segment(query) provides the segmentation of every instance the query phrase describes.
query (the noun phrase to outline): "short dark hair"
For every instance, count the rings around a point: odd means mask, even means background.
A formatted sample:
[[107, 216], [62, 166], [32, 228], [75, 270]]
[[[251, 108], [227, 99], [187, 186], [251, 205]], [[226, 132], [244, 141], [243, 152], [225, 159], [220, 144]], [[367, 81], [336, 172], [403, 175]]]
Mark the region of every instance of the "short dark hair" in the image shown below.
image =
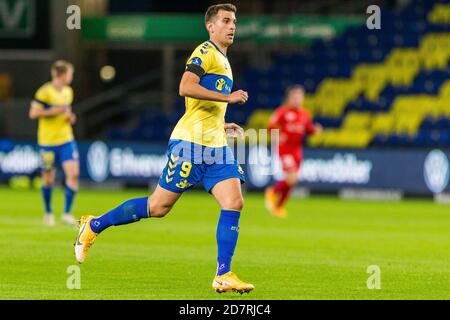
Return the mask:
[[298, 84], [293, 84], [295, 85], [288, 86], [285, 91], [285, 99], [287, 99], [288, 95], [294, 90], [300, 90], [304, 93], [305, 93], [305, 89], [302, 85]]
[[51, 73], [53, 77], [58, 77], [67, 73], [69, 69], [72, 69], [73, 71], [74, 67], [73, 64], [67, 61], [63, 60], [56, 60], [52, 65], [51, 69]]
[[209, 22], [210, 21], [217, 15], [220, 10], [229, 11], [227, 12], [232, 12], [236, 13], [237, 11], [237, 9], [235, 5], [231, 4], [215, 4], [217, 5], [213, 5], [208, 8], [205, 15], [205, 23]]

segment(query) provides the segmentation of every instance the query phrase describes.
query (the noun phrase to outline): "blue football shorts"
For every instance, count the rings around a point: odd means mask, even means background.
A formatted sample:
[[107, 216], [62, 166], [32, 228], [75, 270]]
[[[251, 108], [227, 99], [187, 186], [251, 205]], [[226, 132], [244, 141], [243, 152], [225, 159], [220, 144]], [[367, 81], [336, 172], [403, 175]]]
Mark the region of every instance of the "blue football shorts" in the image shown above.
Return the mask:
[[234, 178], [240, 179], [241, 183], [245, 183], [245, 178], [244, 171], [235, 159], [231, 150], [228, 146], [216, 148], [204, 146], [190, 142], [181, 140], [170, 140], [167, 154], [168, 160], [166, 167], [164, 169], [159, 181], [159, 185], [165, 189], [177, 193], [181, 193], [191, 189], [201, 182], [206, 191], [210, 192], [216, 184], [222, 181]]
[[79, 154], [77, 145], [75, 141], [71, 141], [62, 145], [52, 146], [43, 146], [39, 145], [39, 150], [41, 158], [41, 171], [48, 171], [54, 169], [56, 166], [61, 165], [65, 162], [73, 160], [78, 161], [79, 159]]

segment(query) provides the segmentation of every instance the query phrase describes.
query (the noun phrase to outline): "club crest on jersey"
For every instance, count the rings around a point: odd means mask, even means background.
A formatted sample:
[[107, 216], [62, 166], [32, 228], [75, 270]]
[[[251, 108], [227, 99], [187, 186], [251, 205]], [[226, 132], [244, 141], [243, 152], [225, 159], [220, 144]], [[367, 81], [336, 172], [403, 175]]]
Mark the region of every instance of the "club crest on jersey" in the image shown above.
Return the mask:
[[196, 65], [201, 66], [202, 64], [202, 60], [200, 58], [196, 57], [195, 57], [193, 59], [192, 57], [191, 63]]

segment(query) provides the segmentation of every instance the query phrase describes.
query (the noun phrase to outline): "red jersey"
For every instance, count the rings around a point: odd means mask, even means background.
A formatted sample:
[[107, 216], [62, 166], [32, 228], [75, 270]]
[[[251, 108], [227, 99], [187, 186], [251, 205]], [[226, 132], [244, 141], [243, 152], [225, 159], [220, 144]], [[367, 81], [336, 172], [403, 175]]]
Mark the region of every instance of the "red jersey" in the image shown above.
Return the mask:
[[276, 109], [270, 121], [268, 128], [273, 129], [277, 128], [280, 130], [279, 145], [280, 153], [286, 153], [298, 151], [303, 147], [303, 143], [305, 136], [314, 133], [315, 129], [313, 121], [309, 111], [303, 108], [295, 108], [283, 105]]

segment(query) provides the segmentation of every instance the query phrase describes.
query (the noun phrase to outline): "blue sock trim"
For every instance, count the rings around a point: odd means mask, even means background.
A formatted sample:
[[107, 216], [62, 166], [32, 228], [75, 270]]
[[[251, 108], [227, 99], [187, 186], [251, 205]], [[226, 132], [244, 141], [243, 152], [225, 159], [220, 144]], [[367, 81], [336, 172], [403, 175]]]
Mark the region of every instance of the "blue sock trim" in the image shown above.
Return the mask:
[[148, 197], [144, 197], [146, 198], [141, 198], [129, 200], [102, 216], [92, 219], [90, 223], [91, 229], [97, 234], [103, 231], [109, 227], [114, 226], [124, 225], [139, 221], [141, 219], [149, 218], [148, 207], [147, 205], [148, 201]]
[[216, 236], [217, 244], [218, 248], [217, 271], [217, 275], [222, 275], [230, 271], [231, 271], [231, 264], [238, 238], [239, 230], [239, 224], [240, 212], [231, 210], [221, 210], [220, 218], [218, 224]]
[[71, 213], [72, 208], [74, 199], [77, 192], [78, 191], [71, 188], [67, 185], [65, 185], [65, 208], [64, 213], [67, 214]]
[[45, 211], [46, 214], [51, 214], [52, 212], [51, 202], [53, 187], [47, 187], [43, 186], [41, 189], [43, 198], [44, 199]]

